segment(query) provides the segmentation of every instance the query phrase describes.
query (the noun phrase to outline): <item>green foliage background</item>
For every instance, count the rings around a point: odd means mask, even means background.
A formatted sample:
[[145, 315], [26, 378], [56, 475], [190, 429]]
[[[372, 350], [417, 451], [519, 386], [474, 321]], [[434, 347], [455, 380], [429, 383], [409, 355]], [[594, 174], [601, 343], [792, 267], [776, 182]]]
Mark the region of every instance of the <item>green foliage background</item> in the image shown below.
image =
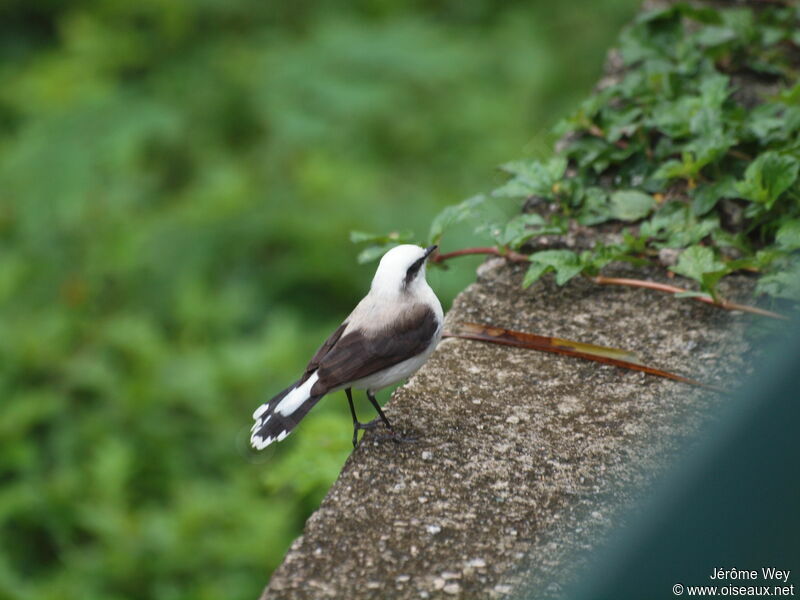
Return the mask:
[[[357, 266], [348, 230], [423, 229], [443, 207], [500, 182], [492, 167], [510, 158], [550, 147], [544, 133], [582, 97], [599, 75], [605, 51], [635, 8], [634, 0], [550, 2], [386, 0], [262, 2], [255, 0], [79, 0], [68, 2], [10, 0], [0, 7], [0, 534], [0, 598], [254, 598], [349, 454], [349, 415], [336, 396], [323, 403], [287, 442], [258, 455], [246, 448], [251, 412], [262, 400], [283, 387], [367, 288], [373, 266]], [[431, 276], [446, 304], [471, 278], [475, 260]], [[448, 233], [453, 248], [467, 243], [468, 233]]]

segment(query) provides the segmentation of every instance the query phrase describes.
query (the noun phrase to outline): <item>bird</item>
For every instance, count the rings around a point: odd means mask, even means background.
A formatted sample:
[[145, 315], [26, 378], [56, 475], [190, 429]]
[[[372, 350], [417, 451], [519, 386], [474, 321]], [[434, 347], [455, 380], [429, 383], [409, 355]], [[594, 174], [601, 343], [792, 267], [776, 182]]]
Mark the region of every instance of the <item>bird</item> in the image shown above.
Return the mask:
[[358, 432], [378, 425], [378, 418], [368, 423], [358, 422], [352, 397], [352, 389], [363, 390], [386, 428], [394, 435], [394, 429], [375, 398], [376, 391], [409, 378], [427, 361], [442, 337], [443, 313], [440, 301], [427, 282], [425, 275], [426, 262], [438, 246], [423, 247], [411, 244], [401, 244], [385, 252], [379, 263], [367, 294], [343, 322], [325, 341], [311, 359], [299, 379], [255, 410], [250, 442], [255, 449], [262, 450], [274, 442], [284, 440], [322, 397], [336, 391], [345, 390], [353, 423], [353, 448], [358, 446]]

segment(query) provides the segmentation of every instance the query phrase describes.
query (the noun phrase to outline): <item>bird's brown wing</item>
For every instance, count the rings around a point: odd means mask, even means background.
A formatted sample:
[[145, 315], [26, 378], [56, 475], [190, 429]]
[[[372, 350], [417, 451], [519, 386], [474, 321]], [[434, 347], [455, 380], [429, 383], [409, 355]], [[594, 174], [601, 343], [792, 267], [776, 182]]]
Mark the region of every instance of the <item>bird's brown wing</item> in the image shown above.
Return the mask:
[[343, 332], [347, 326], [347, 321], [345, 321], [337, 328], [321, 346], [309, 362], [302, 377], [296, 385], [299, 385], [306, 381], [314, 371], [315, 371], [319, 368], [321, 360], [329, 353], [339, 340]]
[[436, 317], [431, 308], [423, 304], [416, 304], [396, 317], [388, 327], [375, 333], [356, 330], [341, 336], [319, 360], [317, 368], [318, 380], [311, 390], [312, 394], [324, 394], [329, 390], [368, 376], [413, 357], [427, 349], [437, 329]]

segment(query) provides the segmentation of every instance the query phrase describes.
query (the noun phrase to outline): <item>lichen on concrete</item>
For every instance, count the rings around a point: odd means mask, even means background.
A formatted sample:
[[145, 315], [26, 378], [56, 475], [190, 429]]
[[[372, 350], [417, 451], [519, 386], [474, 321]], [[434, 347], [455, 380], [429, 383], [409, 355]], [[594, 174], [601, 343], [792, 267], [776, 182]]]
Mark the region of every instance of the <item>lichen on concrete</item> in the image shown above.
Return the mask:
[[[602, 543], [610, 531], [620, 528], [620, 510], [633, 504], [654, 476], [683, 451], [687, 438], [707, 423], [720, 396], [677, 382], [573, 358], [461, 339], [446, 339], [416, 377], [395, 392], [387, 407], [387, 415], [412, 442], [397, 444], [372, 430], [351, 456], [325, 499], [272, 577], [263, 599], [373, 598], [508, 598], [529, 584], [538, 598], [554, 598], [580, 568], [579, 556]], [[632, 350], [648, 364], [729, 387], [746, 369], [748, 348], [743, 331], [753, 318], [648, 290], [599, 286], [578, 277], [562, 289], [546, 278], [525, 291], [520, 285], [523, 269], [494, 258], [480, 267], [478, 281], [458, 297], [446, 320], [449, 329], [466, 320]], [[752, 287], [748, 278], [737, 277], [725, 281], [722, 293], [736, 299]], [[631, 275], [620, 266], [610, 274]]]

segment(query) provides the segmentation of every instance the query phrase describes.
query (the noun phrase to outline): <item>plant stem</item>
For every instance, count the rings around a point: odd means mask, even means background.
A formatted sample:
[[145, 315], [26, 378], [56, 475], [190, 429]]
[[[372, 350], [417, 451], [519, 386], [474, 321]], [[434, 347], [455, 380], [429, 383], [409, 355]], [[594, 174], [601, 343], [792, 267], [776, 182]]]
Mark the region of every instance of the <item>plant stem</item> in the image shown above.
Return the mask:
[[502, 257], [512, 262], [531, 262], [528, 256], [511, 250], [507, 248], [499, 249], [496, 247], [472, 247], [441, 254], [437, 252], [430, 258], [431, 262], [440, 263], [455, 257], [468, 255], [487, 254]]
[[[491, 246], [466, 248], [446, 253], [434, 253], [429, 260], [434, 263], [441, 263], [460, 256], [486, 254], [502, 257], [512, 262], [521, 263], [531, 262], [529, 256], [506, 248], [499, 248]], [[594, 282], [603, 285], [619, 285], [644, 288], [675, 294], [688, 292], [689, 290], [675, 286], [645, 280], [597, 276], [589, 278]], [[716, 300], [710, 297], [699, 297], [695, 296], [694, 300], [728, 310], [736, 310], [782, 320], [790, 320], [787, 316], [760, 308], [741, 304], [720, 298]]]
[[[601, 276], [596, 276], [591, 278], [595, 283], [603, 285], [619, 285], [644, 288], [675, 294], [690, 291], [679, 287], [650, 281], [624, 278], [616, 278]], [[788, 317], [774, 312], [759, 308], [733, 302], [720, 298], [716, 300], [710, 297], [696, 296], [691, 299], [728, 310], [736, 310], [778, 319], [788, 320]]]

